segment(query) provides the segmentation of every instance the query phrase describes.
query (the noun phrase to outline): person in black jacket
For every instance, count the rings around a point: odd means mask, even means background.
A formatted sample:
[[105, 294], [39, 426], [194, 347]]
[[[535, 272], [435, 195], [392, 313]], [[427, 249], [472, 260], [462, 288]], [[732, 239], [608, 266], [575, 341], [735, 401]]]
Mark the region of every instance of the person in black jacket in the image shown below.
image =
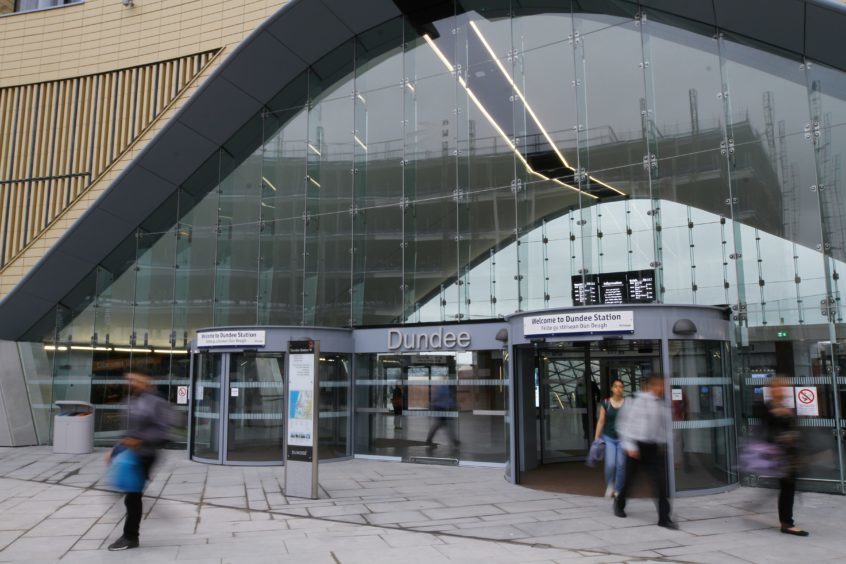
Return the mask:
[[[170, 437], [171, 426], [173, 419], [172, 411], [167, 401], [156, 393], [149, 374], [138, 370], [134, 370], [125, 375], [131, 394], [128, 405], [127, 432], [118, 444], [118, 448], [132, 449], [138, 457], [143, 468], [145, 483], [150, 478], [150, 471], [156, 459], [156, 451], [164, 445]], [[143, 507], [142, 502], [143, 492], [126, 492], [125, 496], [126, 516], [122, 536], [108, 547], [111, 552], [139, 547], [139, 533]]]
[[765, 440], [781, 449], [782, 456], [783, 472], [779, 480], [778, 513], [782, 533], [808, 537], [809, 533], [795, 526], [793, 512], [796, 482], [800, 464], [798, 421], [794, 411], [788, 404], [788, 394], [792, 393], [792, 388], [787, 387], [785, 379], [779, 378], [772, 381], [770, 400], [757, 406], [755, 415], [762, 421]]

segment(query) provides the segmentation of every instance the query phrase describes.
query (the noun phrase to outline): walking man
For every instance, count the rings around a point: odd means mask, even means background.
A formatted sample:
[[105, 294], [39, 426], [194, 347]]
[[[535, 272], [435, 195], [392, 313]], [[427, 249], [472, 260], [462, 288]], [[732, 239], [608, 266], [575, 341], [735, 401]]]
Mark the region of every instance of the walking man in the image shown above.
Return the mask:
[[627, 401], [618, 418], [617, 429], [627, 456], [626, 467], [626, 474], [622, 489], [618, 493], [614, 506], [614, 513], [617, 517], [626, 518], [625, 508], [628, 493], [635, 477], [641, 468], [645, 469], [657, 500], [659, 526], [675, 530], [679, 526], [671, 520], [668, 491], [666, 447], [668, 430], [667, 422], [669, 407], [664, 400], [664, 381], [662, 375], [654, 373], [648, 377], [645, 389], [636, 393], [635, 397]]
[[[126, 435], [120, 440], [119, 445], [125, 448], [132, 449], [139, 458], [143, 470], [145, 483], [150, 478], [150, 470], [156, 460], [156, 451], [163, 446], [169, 438], [171, 425], [173, 418], [171, 409], [167, 401], [156, 393], [149, 374], [135, 369], [125, 375], [130, 391], [130, 399], [128, 405], [128, 427]], [[142, 502], [143, 492], [126, 492], [125, 499], [126, 515], [122, 537], [107, 547], [111, 552], [139, 547], [139, 532], [142, 513]]]

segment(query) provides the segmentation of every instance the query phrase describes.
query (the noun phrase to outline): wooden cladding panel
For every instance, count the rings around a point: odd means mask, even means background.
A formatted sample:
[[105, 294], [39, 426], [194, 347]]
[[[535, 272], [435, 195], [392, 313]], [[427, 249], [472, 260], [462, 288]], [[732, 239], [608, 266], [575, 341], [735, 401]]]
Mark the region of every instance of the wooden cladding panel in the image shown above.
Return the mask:
[[0, 270], [41, 233], [129, 148], [134, 141], [212, 60], [215, 50], [168, 61], [64, 80], [0, 88]]

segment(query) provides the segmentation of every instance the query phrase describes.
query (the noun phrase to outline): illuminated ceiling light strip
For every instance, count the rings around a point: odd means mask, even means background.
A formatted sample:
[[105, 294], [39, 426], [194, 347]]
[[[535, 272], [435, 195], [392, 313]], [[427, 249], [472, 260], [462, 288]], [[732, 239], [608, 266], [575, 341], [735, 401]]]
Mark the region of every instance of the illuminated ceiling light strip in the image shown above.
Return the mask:
[[171, 349], [154, 349], [152, 353], [161, 354], [176, 354], [185, 355], [189, 354], [189, 351], [185, 350]]
[[[529, 173], [547, 181], [551, 181], [563, 187], [583, 194], [594, 199], [598, 199], [598, 197], [588, 193], [557, 179], [553, 179], [534, 170], [530, 165], [525, 157], [491, 115], [462, 77], [458, 76], [459, 84], [464, 88], [468, 95], [480, 111], [526, 168]], [[425, 40], [450, 72], [454, 72], [454, 68], [440, 49], [434, 43], [428, 35], [423, 35]]]
[[150, 353], [151, 351], [150, 349], [142, 348], [122, 348], [116, 347], [112, 350], [115, 352], [119, 352], [140, 353]]
[[320, 151], [312, 144], [311, 143], [307, 143], [308, 147], [315, 153], [319, 156], [322, 156]]
[[277, 189], [266, 177], [262, 176], [262, 180], [274, 191], [277, 191]]
[[46, 345], [44, 345], [44, 350], [49, 351], [66, 351], [68, 347], [64, 346]]
[[[503, 76], [504, 76], [523, 103], [526, 109], [556, 154], [564, 165], [572, 171], [576, 171], [574, 167], [570, 165], [553, 140], [530, 105], [520, 89], [505, 68], [475, 22], [471, 21], [470, 25], [500, 71]], [[599, 180], [592, 176], [588, 177], [601, 185], [614, 191], [621, 195], [626, 195], [624, 192]]]
[[357, 143], [366, 151], [368, 150], [367, 147], [361, 140], [357, 135], [354, 135], [354, 138]]

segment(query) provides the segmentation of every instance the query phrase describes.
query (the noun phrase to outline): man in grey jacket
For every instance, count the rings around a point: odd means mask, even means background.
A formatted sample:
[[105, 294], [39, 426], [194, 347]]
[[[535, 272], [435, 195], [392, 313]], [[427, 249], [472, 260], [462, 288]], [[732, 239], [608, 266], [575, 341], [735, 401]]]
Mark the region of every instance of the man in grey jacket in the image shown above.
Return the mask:
[[[142, 465], [145, 481], [149, 480], [150, 470], [156, 460], [156, 452], [169, 440], [173, 418], [172, 411], [167, 401], [156, 393], [149, 374], [139, 370], [134, 370], [125, 375], [131, 393], [128, 405], [127, 434], [118, 442], [121, 447], [134, 450]], [[123, 536], [108, 547], [110, 551], [124, 550], [138, 547], [140, 523], [142, 515], [142, 502], [143, 492], [127, 492], [125, 496], [126, 516], [124, 525]]]
[[648, 377], [645, 389], [636, 393], [635, 397], [627, 401], [618, 417], [617, 430], [621, 438], [622, 446], [627, 455], [625, 480], [622, 490], [618, 493], [614, 505], [614, 514], [618, 517], [626, 517], [625, 508], [627, 495], [634, 478], [641, 467], [645, 469], [651, 482], [658, 506], [659, 526], [671, 529], [678, 529], [678, 525], [671, 520], [668, 493], [666, 446], [668, 434], [669, 407], [664, 400], [664, 380], [660, 374], [653, 374]]

